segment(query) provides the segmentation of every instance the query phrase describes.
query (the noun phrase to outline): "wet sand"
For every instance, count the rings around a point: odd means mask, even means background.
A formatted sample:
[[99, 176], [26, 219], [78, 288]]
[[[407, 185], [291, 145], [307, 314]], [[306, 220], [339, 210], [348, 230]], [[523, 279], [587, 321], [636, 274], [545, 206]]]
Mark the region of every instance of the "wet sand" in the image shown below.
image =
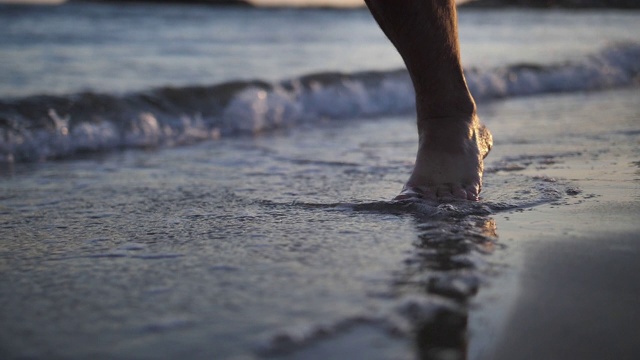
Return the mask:
[[513, 305], [506, 321], [502, 336], [497, 338], [493, 352], [484, 357], [488, 359], [636, 359], [640, 354], [638, 331], [640, 327], [640, 257], [640, 209], [638, 181], [611, 181], [600, 182], [578, 181], [583, 191], [598, 195], [591, 200], [569, 206], [542, 206], [526, 213], [510, 214], [501, 229], [501, 237], [518, 239], [508, 241], [510, 257], [520, 257], [524, 260], [517, 271], [517, 291], [502, 294], [513, 299]]
[[[565, 201], [538, 206], [524, 211], [497, 215], [496, 220], [500, 241], [506, 248], [492, 256], [507, 266], [487, 289], [473, 301], [480, 307], [471, 315], [480, 319], [471, 331], [471, 337], [482, 338], [486, 343], [470, 358], [481, 359], [636, 359], [640, 356], [638, 334], [640, 327], [640, 261], [640, 144], [637, 135], [620, 138], [612, 131], [592, 139], [591, 147], [563, 157], [551, 159], [547, 165], [527, 166], [522, 172], [529, 175], [538, 174], [569, 180], [576, 188], [575, 196]], [[613, 130], [620, 129], [613, 119], [603, 118], [603, 124], [610, 123]], [[488, 329], [489, 335], [479, 334]]]

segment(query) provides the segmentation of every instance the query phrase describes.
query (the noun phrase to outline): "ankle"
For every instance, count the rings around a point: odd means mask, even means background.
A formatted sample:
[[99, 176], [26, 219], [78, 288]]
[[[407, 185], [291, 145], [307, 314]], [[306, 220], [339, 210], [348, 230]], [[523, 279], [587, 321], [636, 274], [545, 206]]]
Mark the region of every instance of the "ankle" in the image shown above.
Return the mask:
[[462, 113], [450, 116], [436, 117], [432, 117], [418, 116], [418, 133], [420, 137], [436, 135], [439, 136], [451, 136], [455, 137], [460, 136], [466, 137], [471, 131], [479, 126], [479, 119], [475, 112], [470, 113]]
[[422, 150], [441, 151], [455, 153], [466, 152], [475, 140], [479, 121], [476, 115], [441, 118], [433, 118], [425, 119], [418, 125], [419, 141], [419, 146]]
[[427, 121], [425, 122], [436, 121], [465, 121], [471, 123], [476, 118], [477, 110], [475, 102], [473, 98], [466, 88], [453, 92], [445, 92], [440, 95], [431, 94], [431, 96], [427, 96], [419, 93], [416, 96], [416, 108], [418, 116], [418, 122]]

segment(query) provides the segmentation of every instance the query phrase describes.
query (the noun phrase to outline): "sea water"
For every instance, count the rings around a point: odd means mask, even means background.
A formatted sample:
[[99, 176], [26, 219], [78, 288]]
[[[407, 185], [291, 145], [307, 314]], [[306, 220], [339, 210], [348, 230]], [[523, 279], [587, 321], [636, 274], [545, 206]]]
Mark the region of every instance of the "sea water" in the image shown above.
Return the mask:
[[444, 358], [477, 357], [482, 339], [469, 316], [469, 302], [500, 273], [502, 264], [492, 256], [503, 247], [494, 215], [506, 211], [522, 211], [542, 203], [580, 201], [587, 196], [569, 180], [546, 177], [544, 171], [577, 156], [602, 157], [610, 143], [620, 144], [621, 162], [637, 156], [640, 112], [637, 84], [640, 47], [632, 37], [640, 15], [630, 12], [460, 11], [461, 33], [468, 76], [484, 122], [493, 130], [497, 146], [488, 161], [482, 200], [478, 203], [390, 202], [410, 173], [417, 140], [412, 112], [411, 89], [399, 59], [365, 10], [222, 9], [205, 7], [74, 5], [58, 7], [3, 7], [2, 66], [1, 143], [0, 192], [0, 355], [4, 358], [161, 358], [242, 359], [260, 357], [397, 359], [433, 356]]
[[[254, 134], [328, 119], [341, 120], [412, 113], [414, 107], [412, 86], [399, 57], [365, 10], [263, 9], [130, 5], [71, 4], [58, 7], [2, 6], [0, 81], [0, 162], [38, 161], [118, 148], [176, 145], [243, 134]], [[470, 88], [478, 101], [516, 96], [604, 89], [635, 84], [639, 71], [640, 45], [635, 38], [639, 28], [636, 12], [490, 11], [467, 11], [460, 12], [463, 59]]]

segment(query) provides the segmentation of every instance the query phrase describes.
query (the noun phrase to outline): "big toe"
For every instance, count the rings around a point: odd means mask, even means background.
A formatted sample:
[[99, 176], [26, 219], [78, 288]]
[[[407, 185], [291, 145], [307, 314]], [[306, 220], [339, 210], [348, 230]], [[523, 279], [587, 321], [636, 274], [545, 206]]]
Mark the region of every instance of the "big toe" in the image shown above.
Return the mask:
[[393, 199], [395, 200], [420, 199], [426, 199], [433, 200], [437, 199], [436, 193], [432, 189], [428, 187], [417, 186], [405, 185], [400, 193]]
[[437, 187], [437, 195], [438, 199], [445, 200], [466, 200], [470, 197], [466, 189], [458, 185], [445, 184]]
[[456, 187], [452, 188], [452, 194], [455, 199], [468, 199], [468, 195], [466, 190], [461, 187]]
[[480, 187], [479, 185], [471, 185], [465, 187], [466, 197], [467, 200], [476, 201], [480, 200], [479, 199]]
[[479, 186], [475, 185], [467, 186], [463, 186], [446, 184], [434, 187], [422, 186], [415, 186], [405, 185], [400, 193], [393, 199], [396, 200], [422, 199], [433, 200], [463, 200], [478, 201], [479, 197]]

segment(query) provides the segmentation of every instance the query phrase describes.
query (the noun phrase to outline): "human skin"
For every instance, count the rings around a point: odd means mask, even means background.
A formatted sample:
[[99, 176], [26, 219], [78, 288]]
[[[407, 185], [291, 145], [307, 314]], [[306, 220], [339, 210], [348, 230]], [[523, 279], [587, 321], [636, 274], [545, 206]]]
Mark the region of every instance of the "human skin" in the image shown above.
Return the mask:
[[411, 175], [396, 199], [425, 198], [434, 200], [443, 199], [463, 199], [477, 201], [482, 187], [483, 161], [492, 147], [492, 138], [490, 132], [480, 124], [476, 111], [476, 104], [468, 88], [461, 65], [457, 26], [457, 18], [454, 0], [364, 0], [376, 21], [403, 58], [413, 83], [416, 99], [417, 125], [419, 141], [415, 165]]

